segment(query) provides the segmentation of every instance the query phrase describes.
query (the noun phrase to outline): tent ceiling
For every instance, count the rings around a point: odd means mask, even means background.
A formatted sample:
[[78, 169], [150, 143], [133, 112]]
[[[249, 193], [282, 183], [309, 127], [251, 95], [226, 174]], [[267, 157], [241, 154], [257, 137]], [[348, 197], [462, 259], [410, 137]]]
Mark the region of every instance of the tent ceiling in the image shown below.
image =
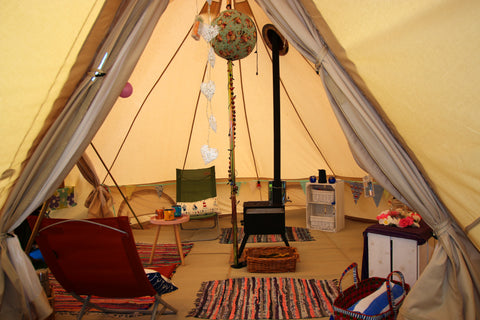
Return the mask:
[[[201, 146], [208, 143], [219, 151], [219, 157], [209, 165], [217, 166], [217, 178], [228, 178], [228, 116], [227, 61], [217, 57], [215, 66], [210, 73], [206, 67], [208, 46], [204, 40], [196, 41], [189, 34], [198, 8], [188, 1], [172, 1], [162, 16], [152, 36], [129, 81], [133, 86], [133, 94], [128, 98], [118, 100], [93, 142], [119, 184], [150, 183], [175, 179], [175, 168], [193, 168], [205, 166], [200, 153]], [[303, 179], [317, 172], [319, 168], [327, 168], [327, 174], [334, 174], [338, 176], [361, 177], [366, 174], [355, 164], [347, 143], [331, 109], [320, 79], [311, 64], [291, 46], [288, 54], [280, 58], [281, 86], [282, 166], [282, 179]], [[240, 61], [234, 61], [234, 86], [237, 124], [236, 157], [237, 176], [249, 178], [271, 178], [273, 174], [273, 102], [271, 52], [260, 37], [257, 42], [258, 55], [253, 53]], [[218, 127], [216, 133], [210, 130], [207, 119], [207, 99], [199, 93], [200, 84], [210, 78], [216, 83], [216, 92], [212, 99], [212, 108]], [[251, 7], [259, 35], [263, 26], [271, 22], [253, 0], [247, 2]], [[101, 177], [105, 172], [96, 156], [91, 156]]]

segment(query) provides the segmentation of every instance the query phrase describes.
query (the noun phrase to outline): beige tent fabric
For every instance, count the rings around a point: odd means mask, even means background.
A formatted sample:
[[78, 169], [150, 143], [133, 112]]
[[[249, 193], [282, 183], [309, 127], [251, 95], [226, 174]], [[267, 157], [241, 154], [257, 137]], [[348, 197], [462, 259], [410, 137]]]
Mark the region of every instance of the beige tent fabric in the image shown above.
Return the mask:
[[[310, 51], [317, 61], [317, 65], [322, 65], [322, 75], [330, 95], [332, 105], [357, 159], [368, 172], [399, 199], [405, 199], [407, 204], [419, 212], [434, 230], [441, 244], [435, 251], [433, 259], [408, 296], [401, 310], [401, 314], [408, 319], [475, 319], [479, 313], [480, 297], [478, 289], [480, 285], [480, 254], [454, 221], [430, 188], [407, 154], [389, 131], [382, 120], [333, 57], [326, 51], [306, 13], [297, 1], [285, 2], [278, 1], [273, 4], [266, 0], [257, 0], [269, 6], [267, 10], [293, 43]], [[293, 40], [292, 34], [299, 35], [304, 34]]]
[[[2, 93], [2, 113], [0, 130], [4, 144], [1, 150], [0, 206], [4, 205], [10, 190], [17, 178], [17, 192], [22, 193], [22, 185], [26, 185], [25, 177], [19, 177], [20, 169], [32, 143], [42, 129], [43, 122], [60, 92], [73, 83], [68, 76], [70, 67], [76, 62], [81, 68], [82, 63], [75, 59], [80, 49], [88, 59], [85, 49], [90, 45], [82, 46], [102, 6], [92, 1], [86, 1], [74, 7], [65, 8], [54, 0], [47, 5], [25, 1], [8, 6], [9, 10], [2, 10], [2, 23], [3, 28], [1, 58], [2, 64]], [[1, 231], [0, 240], [1, 251], [0, 262], [0, 271], [2, 275], [0, 283], [0, 319], [43, 319], [51, 313], [51, 308], [28, 257], [23, 253], [17, 237], [8, 233], [25, 218], [22, 209], [17, 211], [3, 210], [0, 220]], [[62, 44], [57, 41], [48, 41], [49, 35], [58, 31], [49, 27], [63, 29], [66, 33]], [[32, 57], [32, 48], [37, 48], [34, 52], [37, 59], [42, 60], [40, 65], [36, 59], [20, 58], [23, 53]], [[23, 198], [24, 204], [30, 203], [33, 194]], [[19, 25], [17, 21], [29, 21], [29, 23]], [[49, 24], [52, 20], [57, 21], [56, 25]], [[82, 16], [72, 16], [80, 12]], [[14, 198], [14, 194], [10, 193], [10, 199]], [[37, 75], [43, 75], [41, 81]], [[47, 69], [54, 72], [45, 73]], [[27, 16], [34, 12], [35, 16]]]
[[[50, 195], [71, 169], [81, 155], [121, 91], [125, 82], [113, 83], [113, 80], [126, 79], [130, 73], [155, 23], [166, 7], [167, 1], [157, 1], [151, 4], [140, 1], [130, 1], [122, 10], [109, 34], [105, 40], [93, 65], [97, 68], [90, 73], [80, 83], [76, 91], [62, 112], [47, 132], [23, 169], [2, 210], [0, 221], [1, 232], [0, 243], [2, 247], [0, 266], [3, 275], [0, 290], [2, 301], [2, 307], [0, 311], [2, 318], [45, 318], [50, 308], [46, 298], [33, 289], [39, 285], [38, 279], [32, 270], [20, 268], [28, 259], [19, 246], [9, 243], [7, 233], [14, 229], [42, 202]], [[23, 257], [23, 263], [17, 263], [15, 257]], [[100, 18], [100, 23], [111, 23]], [[34, 305], [35, 309], [30, 308], [30, 302]], [[27, 292], [27, 301], [23, 287]]]
[[[53, 0], [47, 4], [34, 1], [11, 1], [3, 1], [0, 19], [2, 25], [0, 49], [0, 94], [2, 101], [0, 105], [0, 135], [2, 139], [2, 148], [0, 148], [0, 208], [2, 207], [21, 169], [23, 162], [27, 157], [33, 141], [42, 133], [44, 122], [51, 113], [52, 106], [61, 110], [62, 106], [57, 105], [58, 101], [70, 96], [91, 61], [98, 44], [90, 40], [88, 46], [83, 43], [91, 31], [94, 35], [103, 25], [93, 25], [103, 4], [101, 1], [89, 0], [71, 3], [67, 7], [62, 0]], [[104, 23], [108, 28], [109, 22], [105, 19]]]

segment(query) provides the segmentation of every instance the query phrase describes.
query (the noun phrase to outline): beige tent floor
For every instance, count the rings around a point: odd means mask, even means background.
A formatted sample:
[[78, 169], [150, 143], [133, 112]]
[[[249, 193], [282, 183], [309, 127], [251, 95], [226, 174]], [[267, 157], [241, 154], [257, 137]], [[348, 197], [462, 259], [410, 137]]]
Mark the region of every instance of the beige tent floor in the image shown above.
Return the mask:
[[[357, 262], [361, 268], [363, 245], [363, 238], [362, 233], [370, 223], [354, 221], [346, 219], [346, 228], [336, 233], [309, 230], [316, 241], [300, 242], [291, 242], [290, 245], [296, 247], [300, 256], [295, 273], [277, 273], [271, 274], [249, 273], [246, 268], [237, 269], [231, 268], [232, 245], [220, 244], [218, 240], [195, 242], [194, 246], [185, 259], [185, 265], [178, 267], [173, 279], [179, 290], [164, 296], [164, 300], [179, 310], [176, 315], [164, 315], [159, 318], [168, 320], [179, 319], [196, 319], [191, 317], [187, 318], [188, 312], [194, 307], [194, 303], [198, 289], [203, 281], [250, 276], [279, 276], [301, 278], [330, 279], [339, 278], [344, 269], [352, 262]], [[305, 208], [286, 211], [286, 226], [305, 227]], [[148, 226], [143, 230], [134, 228], [134, 233], [137, 242], [153, 243], [156, 228]], [[173, 227], [162, 227], [158, 243], [175, 243]], [[88, 320], [119, 319], [120, 315], [106, 314], [91, 312], [82, 318]], [[210, 231], [182, 231], [182, 241], [187, 241], [193, 237], [206, 236]], [[220, 221], [221, 227], [231, 227], [231, 216], [221, 216]], [[74, 315], [56, 313], [55, 319], [75, 319]], [[273, 246], [272, 242], [271, 243], [247, 244], [247, 248], [253, 246]], [[134, 319], [150, 319], [150, 316], [139, 316]], [[345, 285], [352, 285], [349, 278]]]

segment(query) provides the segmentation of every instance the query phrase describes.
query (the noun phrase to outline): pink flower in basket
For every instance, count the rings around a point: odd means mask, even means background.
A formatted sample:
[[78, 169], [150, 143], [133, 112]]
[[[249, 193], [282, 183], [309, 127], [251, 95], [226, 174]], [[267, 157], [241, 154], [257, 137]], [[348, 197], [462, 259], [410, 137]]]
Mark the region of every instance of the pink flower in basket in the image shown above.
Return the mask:
[[408, 227], [413, 225], [414, 221], [414, 219], [410, 216], [406, 216], [408, 217], [402, 218], [399, 221], [399, 227], [403, 228]]
[[421, 217], [418, 213], [414, 212], [413, 212], [409, 215], [413, 218], [414, 222], [418, 222], [416, 223], [420, 222], [421, 218], [422, 219]]
[[421, 217], [418, 213], [410, 211], [403, 211], [401, 208], [396, 210], [386, 210], [382, 212], [377, 216], [377, 220], [378, 220], [380, 224], [388, 226], [394, 226], [402, 228], [409, 227], [419, 227], [419, 223], [421, 219]]

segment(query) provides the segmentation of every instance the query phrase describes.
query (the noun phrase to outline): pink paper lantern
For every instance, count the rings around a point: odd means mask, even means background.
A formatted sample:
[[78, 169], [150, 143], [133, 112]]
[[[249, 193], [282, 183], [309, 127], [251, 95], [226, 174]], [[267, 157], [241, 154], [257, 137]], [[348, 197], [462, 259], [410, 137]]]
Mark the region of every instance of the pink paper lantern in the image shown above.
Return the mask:
[[133, 89], [132, 85], [128, 82], [127, 82], [122, 90], [120, 94], [120, 97], [125, 98], [129, 97], [133, 93]]

